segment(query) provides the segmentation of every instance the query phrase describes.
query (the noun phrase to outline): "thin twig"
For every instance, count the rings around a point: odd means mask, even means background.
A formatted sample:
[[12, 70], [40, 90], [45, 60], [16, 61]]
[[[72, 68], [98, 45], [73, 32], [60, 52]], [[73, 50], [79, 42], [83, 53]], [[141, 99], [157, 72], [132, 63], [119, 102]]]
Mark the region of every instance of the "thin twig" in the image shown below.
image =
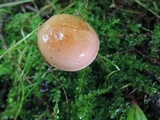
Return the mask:
[[160, 16], [155, 12], [151, 9], [149, 8], [139, 0], [134, 0], [134, 2], [135, 2], [141, 6], [146, 9], [154, 15], [159, 18], [160, 18]]
[[140, 55], [142, 55], [142, 57], [143, 57], [152, 63], [160, 66], [160, 61], [159, 61], [156, 59], [151, 58], [140, 51], [139, 51], [135, 49], [133, 50]]
[[61, 87], [64, 93], [66, 101], [66, 108], [67, 112], [66, 110], [67, 114], [67, 120], [68, 120], [69, 116], [69, 111], [70, 109], [68, 97], [65, 89], [61, 82], [57, 79], [53, 73], [52, 69], [49, 69], [50, 72], [53, 76], [56, 81]]

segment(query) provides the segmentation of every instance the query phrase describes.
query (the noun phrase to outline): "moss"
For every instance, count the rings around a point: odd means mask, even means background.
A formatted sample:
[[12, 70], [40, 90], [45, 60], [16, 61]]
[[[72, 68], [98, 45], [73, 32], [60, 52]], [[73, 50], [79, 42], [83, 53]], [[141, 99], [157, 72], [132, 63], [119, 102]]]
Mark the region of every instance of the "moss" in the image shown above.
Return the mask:
[[[5, 7], [0, 6], [0, 11], [7, 11], [2, 13], [0, 19], [1, 23], [0, 25], [1, 35], [0, 39], [2, 40], [0, 52], [0, 96], [2, 99], [0, 103], [1, 120], [14, 119], [49, 119], [62, 120], [66, 119], [71, 120], [92, 120], [122, 120], [126, 119], [132, 100], [135, 100], [146, 115], [148, 119], [153, 119], [158, 120], [160, 117], [160, 106], [158, 102], [160, 95], [160, 62], [159, 58], [160, 52], [159, 40], [160, 36], [159, 31], [160, 18], [158, 14], [159, 10], [157, 8], [160, 4], [160, 2], [156, 1], [152, 2], [148, 1], [121, 1], [115, 0], [115, 7], [111, 1], [107, 1], [101, 0], [97, 1], [91, 0], [84, 0], [80, 1], [76, 0], [65, 2], [61, 0], [53, 0], [44, 2], [39, 1], [29, 2], [11, 7], [11, 3], [3, 2], [8, 5]], [[69, 13], [81, 17], [89, 22], [98, 33], [100, 40], [100, 50], [96, 60], [89, 66], [83, 70], [76, 72], [66, 72], [55, 69], [46, 63], [39, 52], [37, 45], [37, 29], [44, 21], [53, 15], [60, 13]], [[7, 45], [7, 51], [3, 48], [5, 42]]]

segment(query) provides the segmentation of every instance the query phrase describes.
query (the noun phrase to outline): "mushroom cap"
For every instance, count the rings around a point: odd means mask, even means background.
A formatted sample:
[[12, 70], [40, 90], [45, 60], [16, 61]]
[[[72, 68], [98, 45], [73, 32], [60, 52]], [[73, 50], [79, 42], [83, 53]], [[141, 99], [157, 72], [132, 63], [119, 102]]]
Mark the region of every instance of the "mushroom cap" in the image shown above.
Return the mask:
[[94, 30], [87, 22], [80, 18], [69, 14], [57, 14], [59, 15], [55, 15], [46, 21], [39, 30], [38, 33], [38, 46], [41, 53], [45, 60], [53, 66], [59, 69], [67, 71], [77, 71], [82, 69], [86, 67], [93, 62], [97, 55], [99, 47], [99, 39], [97, 34]]

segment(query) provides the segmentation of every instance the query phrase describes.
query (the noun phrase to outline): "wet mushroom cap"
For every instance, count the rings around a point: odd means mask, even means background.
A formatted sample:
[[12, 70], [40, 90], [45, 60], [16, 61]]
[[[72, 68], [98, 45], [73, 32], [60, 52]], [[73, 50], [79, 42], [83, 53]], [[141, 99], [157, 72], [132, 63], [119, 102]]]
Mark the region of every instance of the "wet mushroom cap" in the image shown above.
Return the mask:
[[77, 71], [82, 69], [86, 67], [93, 62], [97, 55], [99, 47], [99, 40], [98, 36], [94, 30], [87, 22], [80, 18], [72, 15], [66, 14], [57, 14], [59, 15], [55, 15], [46, 21], [39, 30], [38, 33], [38, 46], [41, 53], [45, 60], [53, 66], [59, 69], [67, 71]]

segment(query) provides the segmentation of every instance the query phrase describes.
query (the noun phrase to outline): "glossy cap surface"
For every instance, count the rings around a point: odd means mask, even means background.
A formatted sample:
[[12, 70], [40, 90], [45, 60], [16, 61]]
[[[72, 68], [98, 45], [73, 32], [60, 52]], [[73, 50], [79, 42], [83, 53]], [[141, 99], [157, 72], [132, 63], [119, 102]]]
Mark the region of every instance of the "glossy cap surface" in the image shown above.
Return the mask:
[[59, 69], [67, 71], [75, 71], [80, 70], [86, 67], [93, 62], [97, 55], [99, 47], [99, 40], [98, 36], [94, 30], [87, 22], [80, 18], [72, 15], [66, 14], [59, 14], [52, 17], [45, 22], [39, 30], [38, 35], [38, 46], [42, 55], [43, 55], [44, 59], [53, 66]]

